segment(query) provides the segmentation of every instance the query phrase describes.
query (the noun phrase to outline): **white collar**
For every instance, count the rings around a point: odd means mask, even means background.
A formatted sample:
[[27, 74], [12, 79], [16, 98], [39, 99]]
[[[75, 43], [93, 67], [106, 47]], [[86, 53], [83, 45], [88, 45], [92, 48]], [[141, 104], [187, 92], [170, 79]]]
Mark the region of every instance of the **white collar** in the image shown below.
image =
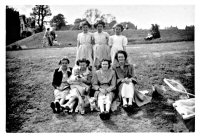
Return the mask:
[[64, 72], [62, 73], [67, 72], [69, 72], [67, 71], [71, 72], [70, 68], [66, 68], [68, 69], [65, 71], [62, 70], [62, 66], [60, 66], [58, 72]]

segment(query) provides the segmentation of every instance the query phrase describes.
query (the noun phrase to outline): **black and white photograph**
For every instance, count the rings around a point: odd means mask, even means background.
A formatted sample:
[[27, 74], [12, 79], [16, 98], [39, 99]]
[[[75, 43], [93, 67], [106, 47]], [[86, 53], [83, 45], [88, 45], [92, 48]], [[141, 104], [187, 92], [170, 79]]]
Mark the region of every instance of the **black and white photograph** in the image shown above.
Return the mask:
[[165, 0], [165, 4], [153, 2], [143, 3], [136, 4], [127, 0], [107, 3], [106, 0], [96, 2], [94, 1], [85, 0], [80, 2], [70, 4], [66, 2], [27, 3], [20, 3], [11, 2], [5, 3], [2, 7], [5, 12], [5, 34], [5, 42], [1, 51], [5, 51], [5, 79], [4, 77], [5, 96], [1, 97], [5, 99], [4, 105], [5, 119], [3, 128], [5, 133], [164, 133], [196, 133], [195, 103], [196, 87], [196, 59], [197, 46], [195, 42], [198, 38], [196, 36], [196, 10], [197, 6], [194, 2], [169, 4]]

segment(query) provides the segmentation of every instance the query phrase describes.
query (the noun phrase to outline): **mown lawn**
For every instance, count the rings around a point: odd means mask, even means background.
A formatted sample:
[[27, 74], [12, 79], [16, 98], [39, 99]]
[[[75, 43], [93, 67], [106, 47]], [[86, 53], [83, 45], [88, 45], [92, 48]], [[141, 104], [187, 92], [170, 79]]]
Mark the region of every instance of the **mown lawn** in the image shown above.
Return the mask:
[[[54, 99], [53, 94], [53, 88], [51, 85], [53, 72], [56, 67], [58, 67], [58, 61], [64, 56], [68, 56], [71, 62], [70, 66], [74, 66], [75, 55], [76, 49], [72, 47], [67, 48], [55, 48], [37, 49], [17, 51], [7, 51], [6, 54], [6, 131], [9, 132], [188, 132], [181, 118], [171, 105], [168, 104], [166, 100], [168, 98], [176, 100], [179, 94], [171, 91], [166, 87], [167, 91], [163, 93], [164, 97], [153, 99], [152, 102], [142, 107], [132, 114], [127, 114], [124, 110], [120, 108], [112, 114], [110, 121], [101, 121], [98, 116], [98, 112], [91, 112], [87, 110], [87, 114], [83, 116], [75, 114], [70, 115], [66, 114], [55, 115], [49, 106], [50, 102]], [[151, 90], [151, 86], [155, 84], [166, 86], [163, 81], [163, 78], [172, 78], [180, 81], [190, 93], [194, 93], [194, 42], [178, 42], [174, 43], [145, 44], [133, 45], [127, 48], [130, 63], [135, 64], [137, 76], [139, 83], [136, 87], [140, 90]]]

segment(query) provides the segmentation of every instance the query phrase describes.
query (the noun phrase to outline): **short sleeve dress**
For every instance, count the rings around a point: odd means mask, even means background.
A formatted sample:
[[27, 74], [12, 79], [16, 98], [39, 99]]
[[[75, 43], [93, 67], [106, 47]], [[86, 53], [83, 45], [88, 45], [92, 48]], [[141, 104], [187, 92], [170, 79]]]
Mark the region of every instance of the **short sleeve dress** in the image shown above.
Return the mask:
[[109, 34], [106, 32], [100, 32], [102, 33], [95, 32], [93, 35], [95, 44], [93, 49], [94, 51], [94, 66], [98, 66], [99, 65], [101, 60], [104, 59], [106, 59], [111, 60], [110, 51], [110, 47], [108, 46]]
[[115, 55], [117, 52], [117, 51], [121, 50], [125, 50], [123, 48], [123, 46], [127, 46], [128, 42], [127, 38], [125, 37], [127, 36], [119, 35], [114, 35], [110, 37], [109, 42], [109, 46], [111, 46], [111, 57], [112, 63], [114, 63], [114, 59]]
[[82, 33], [84, 32], [80, 33], [79, 32], [77, 39], [78, 43], [80, 43], [80, 45], [77, 49], [76, 61], [80, 59], [85, 58], [90, 61], [90, 65], [91, 64], [93, 63], [93, 59], [92, 57], [93, 53], [93, 49], [92, 44], [93, 34], [89, 32], [87, 33]]

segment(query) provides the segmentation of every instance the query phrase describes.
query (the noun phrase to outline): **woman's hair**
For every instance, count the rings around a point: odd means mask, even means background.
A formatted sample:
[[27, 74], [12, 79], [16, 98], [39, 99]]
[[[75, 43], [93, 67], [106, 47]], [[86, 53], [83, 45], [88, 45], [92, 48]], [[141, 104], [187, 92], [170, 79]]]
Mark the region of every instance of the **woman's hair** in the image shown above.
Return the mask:
[[124, 29], [123, 25], [119, 24], [118, 24], [114, 27], [117, 28], [115, 27], [120, 27], [121, 29], [121, 33]]
[[126, 51], [120, 50], [115, 54], [115, 58], [118, 62], [118, 54], [123, 54], [125, 58], [125, 62], [127, 60], [127, 56], [128, 56]]
[[79, 27], [81, 30], [83, 26], [86, 25], [89, 27], [87, 28], [91, 28], [92, 27], [90, 23], [88, 21], [84, 21], [80, 23]]
[[103, 20], [99, 20], [94, 24], [94, 28], [97, 28], [98, 24], [100, 24], [104, 27], [102, 28], [105, 28], [105, 22], [101, 21]]
[[111, 66], [111, 60], [106, 59], [102, 59], [100, 63], [99, 68], [103, 67], [102, 66], [102, 62], [106, 62], [104, 61], [108, 62], [108, 70]]
[[61, 62], [65, 60], [68, 62], [69, 65], [70, 62], [68, 58], [65, 57], [63, 58], [59, 61], [59, 65], [61, 65]]
[[81, 63], [85, 62], [87, 67], [90, 65], [90, 61], [84, 58], [82, 59], [77, 60], [76, 65], [80, 66], [79, 65], [79, 63]]

